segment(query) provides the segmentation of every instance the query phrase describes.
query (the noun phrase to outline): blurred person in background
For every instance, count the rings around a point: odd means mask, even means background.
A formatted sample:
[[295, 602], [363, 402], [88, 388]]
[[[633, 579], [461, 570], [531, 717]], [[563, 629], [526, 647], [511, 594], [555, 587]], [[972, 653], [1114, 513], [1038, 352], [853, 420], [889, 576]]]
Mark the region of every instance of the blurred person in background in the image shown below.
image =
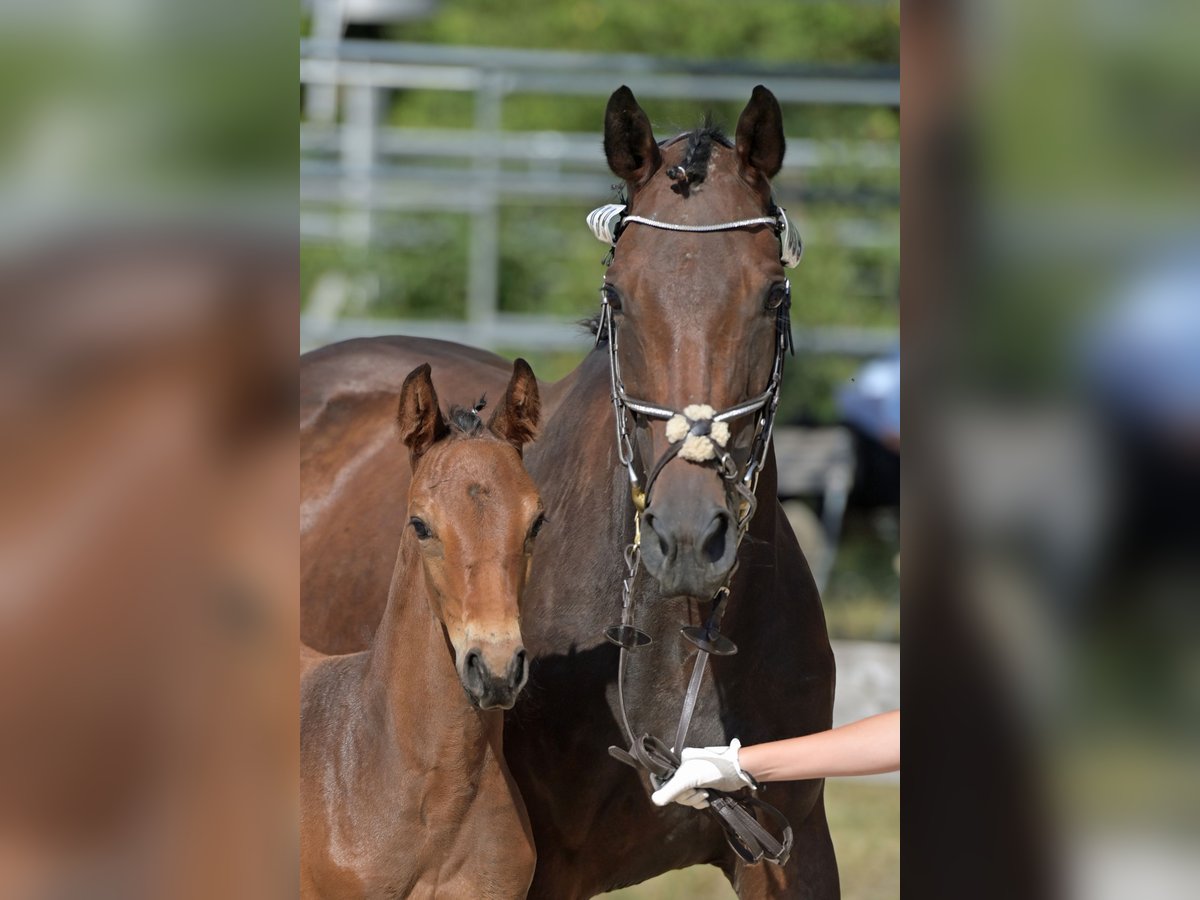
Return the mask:
[[837, 392], [837, 408], [840, 419], [854, 434], [856, 466], [853, 495], [855, 501], [866, 506], [898, 505], [900, 500], [900, 349], [898, 345], [890, 354], [867, 363]]
[[1119, 530], [1115, 536], [1116, 555], [1127, 561], [1133, 558], [1193, 557], [1200, 544], [1200, 430], [1200, 245], [1200, 237], [1142, 268], [1091, 325], [1084, 337], [1081, 362], [1089, 399], [1104, 428], [1116, 471], [1121, 473], [1118, 489]]

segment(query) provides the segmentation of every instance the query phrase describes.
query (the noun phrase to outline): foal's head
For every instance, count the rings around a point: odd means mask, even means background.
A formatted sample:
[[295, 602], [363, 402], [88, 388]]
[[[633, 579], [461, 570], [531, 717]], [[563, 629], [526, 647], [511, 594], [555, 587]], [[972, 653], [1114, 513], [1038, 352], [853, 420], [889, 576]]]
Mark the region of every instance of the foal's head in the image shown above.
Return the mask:
[[517, 359], [505, 395], [485, 426], [477, 410], [453, 409], [448, 420], [440, 410], [427, 363], [412, 372], [403, 385], [397, 418], [403, 441], [409, 447], [413, 469], [408, 508], [409, 524], [417, 542], [431, 605], [451, 643], [460, 680], [469, 697], [479, 708], [511, 708], [529, 673], [520, 630], [520, 601], [528, 573], [534, 541], [545, 519], [539, 495], [521, 460], [522, 447], [534, 436], [540, 408], [536, 379], [526, 361]]
[[[707, 232], [679, 232], [631, 222], [622, 228], [603, 291], [613, 311], [621, 373], [629, 395], [679, 412], [696, 403], [723, 410], [763, 393], [771, 377], [780, 307], [787, 297], [779, 236], [769, 223]], [[609, 166], [625, 183], [627, 214], [676, 225], [699, 226], [742, 221], [773, 214], [770, 180], [780, 169], [785, 149], [780, 108], [774, 96], [760, 85], [742, 112], [732, 140], [710, 126], [658, 144], [647, 116], [627, 87], [613, 93], [606, 110], [604, 144]], [[707, 597], [723, 583], [736, 559], [738, 502], [711, 465], [693, 465], [678, 456], [663, 468], [651, 491], [643, 519], [642, 560], [667, 593]], [[669, 447], [663, 421], [638, 418], [637, 454], [643, 474]], [[748, 456], [754, 415], [729, 422], [728, 447], [733, 460], [743, 467]]]

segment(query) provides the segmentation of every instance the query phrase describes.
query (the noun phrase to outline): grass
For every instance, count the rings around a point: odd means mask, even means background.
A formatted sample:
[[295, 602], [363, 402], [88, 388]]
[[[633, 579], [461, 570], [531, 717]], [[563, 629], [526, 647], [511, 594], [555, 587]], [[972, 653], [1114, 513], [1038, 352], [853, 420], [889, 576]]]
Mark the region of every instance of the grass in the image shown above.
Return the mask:
[[[879, 781], [840, 779], [827, 782], [826, 807], [839, 864], [843, 900], [889, 900], [900, 897], [900, 836], [899, 831], [900, 789], [898, 784]], [[720, 871], [710, 865], [668, 873], [637, 886], [606, 895], [623, 900], [727, 900], [736, 896]]]

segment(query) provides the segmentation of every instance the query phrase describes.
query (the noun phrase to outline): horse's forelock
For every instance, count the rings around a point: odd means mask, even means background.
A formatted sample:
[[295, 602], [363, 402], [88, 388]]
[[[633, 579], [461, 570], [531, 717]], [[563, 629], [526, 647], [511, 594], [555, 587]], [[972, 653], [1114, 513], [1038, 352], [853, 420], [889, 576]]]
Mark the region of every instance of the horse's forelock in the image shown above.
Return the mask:
[[702, 125], [694, 131], [681, 135], [669, 142], [673, 144], [686, 138], [686, 145], [683, 157], [677, 168], [690, 183], [700, 183], [706, 177], [714, 143], [729, 147], [733, 145], [721, 126], [713, 122], [710, 114], [706, 114]]

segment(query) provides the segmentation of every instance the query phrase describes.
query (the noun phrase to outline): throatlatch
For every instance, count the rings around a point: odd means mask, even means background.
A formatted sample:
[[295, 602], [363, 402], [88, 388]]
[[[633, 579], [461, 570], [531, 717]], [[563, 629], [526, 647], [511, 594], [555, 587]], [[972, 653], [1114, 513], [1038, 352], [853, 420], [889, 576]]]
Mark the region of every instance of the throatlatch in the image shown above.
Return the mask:
[[[651, 643], [653, 638], [634, 624], [634, 585], [640, 566], [641, 519], [655, 481], [667, 463], [678, 457], [693, 464], [713, 466], [738, 504], [736, 545], [739, 549], [757, 505], [755, 490], [769, 449], [786, 355], [794, 352], [790, 324], [790, 282], [777, 312], [775, 352], [771, 375], [764, 393], [720, 412], [705, 404], [694, 404], [677, 411], [631, 397], [625, 390], [619, 365], [617, 329], [607, 291], [601, 291], [602, 309], [596, 343], [607, 338], [618, 454], [628, 474], [634, 510], [634, 539], [625, 549], [626, 576], [623, 580], [621, 621], [605, 629], [606, 638], [619, 646], [618, 695], [623, 729], [629, 750], [614, 746], [608, 750], [615, 759], [647, 773], [656, 788], [668, 780], [679, 766], [709, 657], [736, 654], [736, 645], [718, 629], [731, 595], [729, 585], [737, 569], [737, 562], [713, 597], [711, 609], [703, 626], [684, 626], [680, 633], [698, 649], [672, 747], [646, 733], [635, 740], [623, 694], [628, 653]], [[749, 865], [765, 860], [782, 865], [787, 861], [792, 843], [792, 830], [782, 813], [757, 798], [707, 789], [709, 804], [706, 810], [718, 820], [733, 851]], [[772, 216], [708, 226], [680, 226], [622, 214], [624, 207], [616, 204], [593, 211], [587, 221], [598, 238], [614, 244], [623, 224], [633, 222], [671, 230], [707, 232], [774, 223], [781, 240], [781, 260], [790, 267], [798, 263], [802, 249], [799, 238], [780, 208]], [[668, 447], [641, 482], [635, 463], [631, 424], [636, 418], [665, 420]], [[746, 466], [742, 471], [729, 452], [730, 421], [751, 414], [758, 414]], [[780, 832], [778, 838], [757, 819], [756, 811], [766, 817]]]

